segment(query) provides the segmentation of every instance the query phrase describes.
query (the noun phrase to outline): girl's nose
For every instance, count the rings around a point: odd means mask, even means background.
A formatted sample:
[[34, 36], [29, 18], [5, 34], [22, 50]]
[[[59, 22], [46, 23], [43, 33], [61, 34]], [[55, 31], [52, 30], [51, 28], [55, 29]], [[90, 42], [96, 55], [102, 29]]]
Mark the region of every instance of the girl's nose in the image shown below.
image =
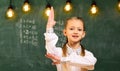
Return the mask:
[[78, 33], [78, 30], [76, 29], [75, 28], [74, 33]]

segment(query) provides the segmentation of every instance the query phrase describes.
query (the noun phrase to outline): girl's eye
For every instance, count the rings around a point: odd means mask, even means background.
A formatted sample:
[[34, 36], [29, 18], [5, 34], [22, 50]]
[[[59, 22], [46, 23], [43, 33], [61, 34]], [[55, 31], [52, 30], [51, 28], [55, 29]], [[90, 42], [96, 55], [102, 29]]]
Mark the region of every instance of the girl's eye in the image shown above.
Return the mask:
[[82, 29], [78, 29], [78, 31], [82, 31]]
[[75, 30], [72, 28], [70, 28], [70, 30]]

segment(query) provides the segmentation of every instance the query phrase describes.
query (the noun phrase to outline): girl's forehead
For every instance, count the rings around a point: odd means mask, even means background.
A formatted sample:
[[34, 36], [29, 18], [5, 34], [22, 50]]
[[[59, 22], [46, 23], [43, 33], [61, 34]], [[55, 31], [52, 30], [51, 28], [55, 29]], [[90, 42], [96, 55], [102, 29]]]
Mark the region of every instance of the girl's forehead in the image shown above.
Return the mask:
[[75, 26], [83, 26], [83, 22], [80, 20], [68, 20], [67, 25], [68, 26], [72, 26], [70, 25]]

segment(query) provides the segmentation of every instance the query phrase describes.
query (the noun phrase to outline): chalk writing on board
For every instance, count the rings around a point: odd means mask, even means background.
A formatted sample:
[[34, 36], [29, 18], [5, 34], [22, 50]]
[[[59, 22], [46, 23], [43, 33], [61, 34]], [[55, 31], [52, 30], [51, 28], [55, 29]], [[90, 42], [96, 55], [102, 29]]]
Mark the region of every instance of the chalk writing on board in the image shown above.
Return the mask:
[[56, 21], [56, 24], [54, 28], [56, 34], [58, 35], [59, 39], [57, 45], [58, 46], [60, 47], [63, 46], [66, 41], [66, 39], [64, 35], [63, 34], [64, 25], [64, 21], [62, 20], [58, 20], [60, 21]]
[[21, 18], [16, 25], [17, 29], [18, 37], [19, 35], [19, 40], [21, 45], [29, 45], [38, 46], [38, 38], [37, 25], [35, 24], [35, 20], [33, 19], [23, 19]]

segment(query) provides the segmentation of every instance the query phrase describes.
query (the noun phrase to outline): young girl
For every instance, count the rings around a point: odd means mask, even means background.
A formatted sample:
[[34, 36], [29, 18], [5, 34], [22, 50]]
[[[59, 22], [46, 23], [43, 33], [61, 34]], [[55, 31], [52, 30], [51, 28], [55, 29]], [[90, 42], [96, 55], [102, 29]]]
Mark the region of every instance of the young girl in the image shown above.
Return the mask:
[[57, 67], [57, 71], [81, 71], [94, 70], [94, 66], [97, 60], [91, 52], [87, 50], [81, 45], [81, 41], [85, 36], [85, 32], [84, 23], [82, 19], [78, 17], [74, 17], [67, 19], [63, 32], [64, 36], [66, 37], [67, 41], [62, 48], [56, 47], [56, 44], [58, 40], [58, 37], [54, 32], [53, 28], [56, 22], [54, 20], [54, 12], [53, 7], [51, 7], [51, 11], [49, 16], [48, 21], [46, 28], [45, 38], [46, 42], [46, 47], [45, 45], [47, 52], [46, 57], [47, 57], [53, 60], [53, 62], [56, 66]]

